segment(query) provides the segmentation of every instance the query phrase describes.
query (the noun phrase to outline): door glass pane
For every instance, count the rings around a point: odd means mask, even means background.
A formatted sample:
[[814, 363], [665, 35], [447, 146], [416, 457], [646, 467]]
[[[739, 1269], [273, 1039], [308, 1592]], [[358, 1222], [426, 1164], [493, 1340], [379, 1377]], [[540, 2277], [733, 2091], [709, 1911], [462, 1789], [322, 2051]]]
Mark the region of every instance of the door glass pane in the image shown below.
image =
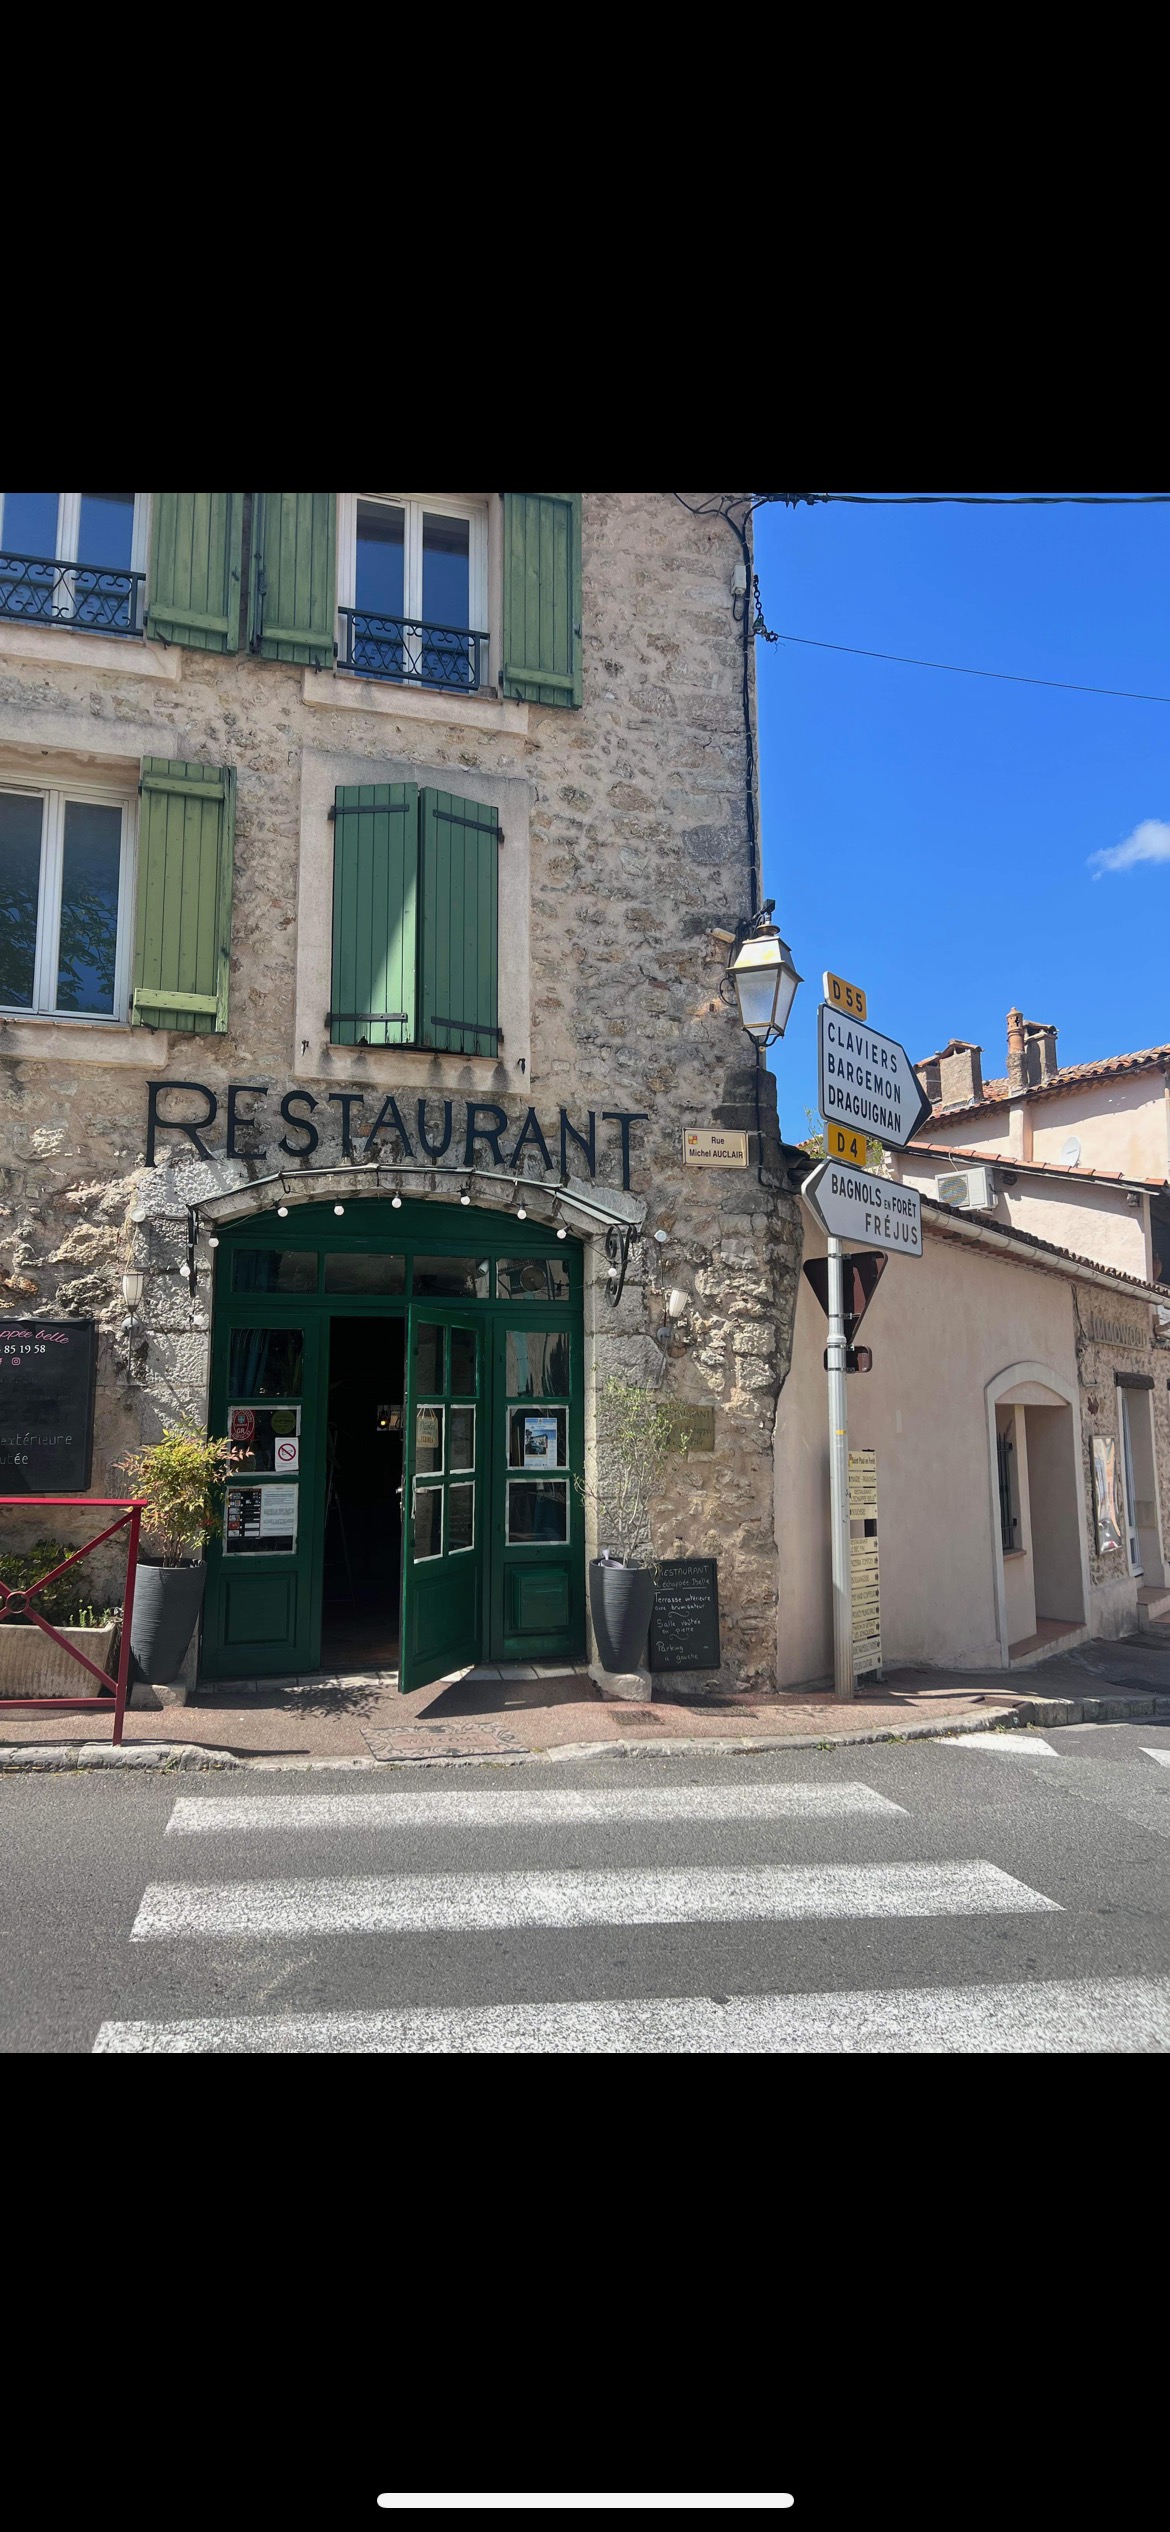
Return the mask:
[[357, 509], [356, 604], [359, 610], [401, 618], [404, 613], [404, 510], [396, 505], [358, 500]]
[[540, 1481], [510, 1480], [508, 1484], [508, 1543], [527, 1544], [566, 1543], [568, 1536], [568, 1480]]
[[405, 1290], [405, 1260], [402, 1256], [372, 1252], [351, 1254], [331, 1253], [325, 1257], [325, 1291], [398, 1295]]
[[570, 1291], [570, 1283], [567, 1259], [560, 1257], [544, 1259], [499, 1260], [497, 1264], [497, 1297], [501, 1299], [522, 1299], [533, 1298], [548, 1301], [568, 1300]]
[[56, 1001], [58, 1011], [114, 1015], [120, 867], [123, 812], [119, 807], [72, 801], [65, 804], [63, 872]]
[[476, 1369], [477, 1335], [475, 1329], [455, 1328], [451, 1330], [451, 1395], [459, 1397], [475, 1396], [477, 1390]]
[[438, 1257], [416, 1257], [413, 1266], [412, 1292], [417, 1296], [487, 1299], [489, 1292], [489, 1261]]
[[414, 1561], [419, 1562], [438, 1557], [442, 1554], [442, 1513], [443, 1491], [442, 1486], [422, 1487], [416, 1485], [414, 1492]]
[[443, 1463], [443, 1427], [444, 1409], [440, 1406], [418, 1406], [415, 1411], [415, 1471], [419, 1474], [441, 1471]]
[[470, 522], [437, 514], [423, 513], [423, 573], [422, 606], [423, 620], [427, 625], [468, 629], [469, 623]]
[[475, 1464], [475, 1407], [453, 1407], [450, 1411], [450, 1471], [471, 1471]]
[[232, 1267], [233, 1290], [240, 1292], [316, 1293], [317, 1257], [314, 1251], [278, 1249], [241, 1249], [234, 1252]]
[[448, 1490], [448, 1553], [454, 1553], [472, 1548], [474, 1544], [474, 1486], [470, 1484], [451, 1485]]
[[135, 495], [131, 493], [82, 493], [77, 570], [74, 580], [73, 621], [96, 629], [123, 630], [129, 626], [131, 582], [128, 576], [131, 562]]
[[445, 1387], [444, 1370], [444, 1351], [445, 1329], [434, 1325], [416, 1324], [414, 1335], [414, 1386], [416, 1393], [424, 1395], [441, 1393]]
[[230, 1340], [228, 1388], [232, 1398], [301, 1396], [303, 1371], [303, 1330], [258, 1328], [232, 1330]]
[[230, 1404], [228, 1414], [228, 1431], [232, 1469], [293, 1475], [300, 1471], [300, 1427], [301, 1409], [297, 1407], [269, 1408]]
[[567, 1397], [569, 1393], [569, 1342], [567, 1332], [546, 1332], [509, 1329], [507, 1333], [507, 1392], [510, 1397]]
[[0, 1003], [9, 1008], [30, 1009], [33, 1002], [43, 811], [42, 799], [0, 792]]
[[4, 496], [3, 525], [3, 546], [5, 553], [33, 557], [55, 558], [56, 554], [59, 495], [55, 492], [6, 492]]
[[523, 1409], [509, 1409], [509, 1466], [537, 1470], [564, 1467], [567, 1463], [567, 1409], [553, 1408], [534, 1412]]

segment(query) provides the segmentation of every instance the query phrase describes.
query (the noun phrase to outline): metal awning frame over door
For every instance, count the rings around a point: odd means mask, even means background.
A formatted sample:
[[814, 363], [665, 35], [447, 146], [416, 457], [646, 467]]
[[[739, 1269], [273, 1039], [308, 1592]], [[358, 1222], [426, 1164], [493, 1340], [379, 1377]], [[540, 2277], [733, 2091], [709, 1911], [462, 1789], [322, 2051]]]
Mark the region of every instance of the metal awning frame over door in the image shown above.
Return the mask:
[[[584, 1242], [570, 1235], [566, 1197], [563, 1243], [552, 1210], [562, 1191], [543, 1189], [545, 1220], [528, 1200], [537, 1192], [533, 1182], [518, 1181], [527, 1220], [508, 1202], [477, 1208], [405, 1200], [397, 1209], [385, 1200], [399, 1179], [369, 1172], [319, 1172], [294, 1206], [301, 1181], [276, 1179], [237, 1191], [234, 1220], [219, 1197], [217, 1301], [212, 1347], [211, 1421], [215, 1426], [238, 1401], [227, 1393], [231, 1329], [305, 1326], [296, 1560], [260, 1551], [243, 1560], [212, 1550], [204, 1644], [206, 1677], [316, 1669], [319, 1656], [321, 1554], [321, 1450], [328, 1369], [328, 1323], [334, 1316], [401, 1317], [409, 1329], [423, 1319], [449, 1325], [471, 1313], [483, 1322], [485, 1346], [501, 1368], [504, 1325], [572, 1331], [571, 1475], [581, 1474], [584, 1439]], [[542, 1257], [570, 1264], [570, 1296], [562, 1300], [496, 1295], [496, 1267], [490, 1269], [486, 1298], [461, 1300], [415, 1290], [414, 1265], [408, 1264], [401, 1296], [365, 1297], [329, 1286], [328, 1255], [365, 1250], [397, 1254], [407, 1257]], [[494, 1639], [507, 1631], [504, 1604], [520, 1609], [521, 1583], [497, 1570], [506, 1546], [502, 1524], [508, 1494], [494, 1463], [485, 1472], [485, 1515], [500, 1533], [485, 1579], [483, 1645], [470, 1658], [527, 1658], [526, 1645]], [[319, 1253], [315, 1288], [307, 1296], [234, 1285], [233, 1261], [237, 1254], [272, 1247]], [[583, 1507], [571, 1488], [571, 1579], [557, 1643], [531, 1645], [532, 1659], [584, 1651]], [[272, 1644], [241, 1632], [229, 1615], [229, 1596], [263, 1599], [251, 1586], [275, 1585], [278, 1573], [289, 1577], [289, 1619], [274, 1626]], [[509, 1424], [499, 1377], [493, 1390], [491, 1447], [496, 1459]], [[620, 1263], [611, 1262], [606, 1282], [611, 1291], [620, 1283], [628, 1240], [620, 1240]], [[551, 1606], [550, 1590], [529, 1589], [527, 1625], [542, 1597]], [[288, 1184], [288, 1212], [278, 1213], [272, 1195]], [[557, 1555], [534, 1551], [550, 1581]], [[463, 1189], [475, 1183], [470, 1173], [441, 1173]], [[638, 1227], [616, 1216], [621, 1231], [629, 1235]]]

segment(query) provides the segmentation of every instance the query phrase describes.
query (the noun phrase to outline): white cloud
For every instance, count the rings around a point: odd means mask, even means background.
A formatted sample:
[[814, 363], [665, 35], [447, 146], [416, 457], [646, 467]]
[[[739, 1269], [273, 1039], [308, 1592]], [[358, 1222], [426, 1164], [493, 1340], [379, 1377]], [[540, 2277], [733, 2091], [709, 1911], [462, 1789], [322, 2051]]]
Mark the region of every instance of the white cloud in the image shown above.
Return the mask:
[[1139, 823], [1126, 839], [1114, 847], [1098, 851], [1089, 857], [1088, 865], [1098, 879], [1107, 872], [1126, 871], [1141, 863], [1170, 862], [1170, 823], [1154, 819], [1146, 819]]

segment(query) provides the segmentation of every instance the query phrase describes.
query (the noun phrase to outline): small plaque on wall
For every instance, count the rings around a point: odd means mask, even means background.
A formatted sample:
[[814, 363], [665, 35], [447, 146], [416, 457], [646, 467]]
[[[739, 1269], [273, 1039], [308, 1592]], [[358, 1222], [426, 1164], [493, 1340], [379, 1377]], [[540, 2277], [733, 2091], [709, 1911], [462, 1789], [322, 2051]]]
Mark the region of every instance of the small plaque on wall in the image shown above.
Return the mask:
[[721, 1661], [718, 1600], [717, 1562], [714, 1558], [668, 1560], [657, 1565], [654, 1604], [649, 1634], [649, 1668], [651, 1672], [719, 1669]]
[[86, 1492], [91, 1482], [96, 1329], [93, 1320], [30, 1320], [0, 1323], [0, 1494], [65, 1494]]
[[715, 1411], [713, 1407], [690, 1405], [680, 1402], [666, 1402], [663, 1407], [671, 1426], [671, 1449], [676, 1452], [697, 1453], [713, 1453], [715, 1448]]

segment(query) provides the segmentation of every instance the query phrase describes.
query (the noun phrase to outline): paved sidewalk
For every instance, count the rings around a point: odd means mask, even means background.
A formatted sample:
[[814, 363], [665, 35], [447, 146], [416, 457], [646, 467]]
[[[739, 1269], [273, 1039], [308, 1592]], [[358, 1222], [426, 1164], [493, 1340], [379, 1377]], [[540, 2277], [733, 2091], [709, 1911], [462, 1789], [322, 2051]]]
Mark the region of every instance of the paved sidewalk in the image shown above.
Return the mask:
[[[208, 1751], [246, 1763], [292, 1767], [497, 1758], [502, 1761], [640, 1746], [753, 1746], [918, 1734], [998, 1721], [1045, 1726], [1170, 1709], [1170, 1627], [1120, 1642], [1096, 1645], [1019, 1674], [897, 1670], [852, 1702], [838, 1701], [828, 1689], [777, 1693], [738, 1701], [656, 1699], [649, 1707], [604, 1700], [587, 1674], [534, 1665], [479, 1669], [403, 1697], [392, 1671], [240, 1683], [202, 1692], [194, 1704], [127, 1714], [124, 1747], [142, 1751]], [[100, 1715], [5, 1714], [0, 1702], [0, 1766], [27, 1763], [26, 1751], [109, 1744], [110, 1724]]]

